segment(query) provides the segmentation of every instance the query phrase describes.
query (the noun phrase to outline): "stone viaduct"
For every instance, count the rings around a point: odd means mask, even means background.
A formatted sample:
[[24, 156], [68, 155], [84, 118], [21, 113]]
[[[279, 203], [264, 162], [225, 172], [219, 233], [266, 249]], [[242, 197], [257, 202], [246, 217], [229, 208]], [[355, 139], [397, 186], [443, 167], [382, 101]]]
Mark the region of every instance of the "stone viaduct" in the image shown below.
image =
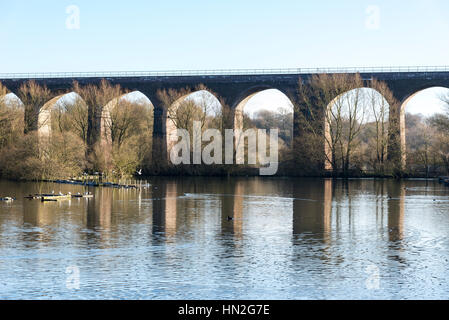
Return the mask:
[[[154, 106], [154, 126], [153, 141], [164, 141], [158, 146], [153, 146], [153, 153], [157, 153], [159, 157], [167, 154], [167, 113], [157, 95], [158, 89], [171, 89], [195, 88], [200, 84], [204, 85], [209, 89], [220, 99], [230, 107], [234, 115], [242, 110], [251, 97], [260, 92], [269, 89], [277, 89], [294, 101], [299, 79], [307, 81], [313, 74], [330, 73], [359, 73], [368, 85], [372, 78], [386, 82], [399, 104], [390, 106], [390, 118], [400, 119], [390, 131], [390, 148], [391, 154], [397, 154], [404, 162], [405, 146], [405, 109], [408, 102], [412, 97], [422, 90], [433, 87], [449, 87], [449, 67], [401, 67], [399, 68], [351, 69], [291, 69], [269, 70], [250, 70], [179, 72], [140, 72], [104, 73], [100, 74], [94, 73], [70, 74], [0, 75], [0, 81], [13, 93], [17, 93], [21, 84], [29, 80], [34, 80], [41, 85], [45, 85], [57, 95], [69, 92], [75, 80], [81, 85], [98, 84], [103, 79], [130, 91], [138, 91], [147, 96]], [[295, 120], [294, 129], [294, 138], [300, 135], [301, 129]]]

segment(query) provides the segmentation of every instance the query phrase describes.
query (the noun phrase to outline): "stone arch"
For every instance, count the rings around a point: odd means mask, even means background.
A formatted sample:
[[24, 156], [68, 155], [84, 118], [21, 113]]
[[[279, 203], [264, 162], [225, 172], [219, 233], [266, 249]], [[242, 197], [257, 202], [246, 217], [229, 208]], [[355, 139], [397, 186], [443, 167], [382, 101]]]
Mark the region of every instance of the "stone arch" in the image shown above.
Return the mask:
[[[249, 89], [244, 92], [237, 101], [233, 109], [233, 127], [236, 131], [234, 139], [234, 147], [236, 152], [238, 148], [242, 148], [241, 143], [244, 143], [243, 128], [244, 110], [252, 99], [258, 95], [264, 93], [268, 93], [270, 92], [277, 95], [276, 100], [283, 99], [291, 104], [291, 110], [293, 114], [293, 117], [295, 117], [295, 110], [292, 98], [289, 93], [277, 88], [272, 86], [260, 85]], [[237, 163], [243, 163], [244, 161], [243, 155], [240, 153], [244, 149], [240, 149], [240, 152], [235, 153]], [[292, 132], [291, 140], [293, 145], [294, 135]], [[294, 120], [293, 118], [292, 124], [294, 124]], [[293, 128], [293, 132], [295, 131]]]
[[428, 90], [436, 88], [449, 90], [449, 86], [440, 85], [436, 85], [428, 84], [428, 85], [420, 87], [416, 89], [410, 94], [403, 99], [400, 104], [399, 111], [399, 132], [400, 136], [401, 158], [401, 163], [403, 168], [407, 167], [406, 166], [407, 160], [407, 154], [406, 131], [406, 121], [405, 117], [407, 105], [416, 97], [421, 94]]
[[24, 105], [20, 98], [14, 93], [10, 92], [2, 96], [0, 96], [0, 101], [3, 101], [7, 107], [17, 107], [24, 108]]
[[[331, 138], [332, 132], [330, 126], [330, 122], [332, 121], [332, 117], [336, 117], [331, 114], [331, 111], [334, 105], [338, 104], [344, 104], [345, 102], [339, 100], [342, 100], [348, 95], [358, 90], [362, 90], [362, 93], [366, 92], [370, 92], [378, 97], [371, 96], [368, 97], [363, 94], [361, 98], [364, 99], [376, 98], [382, 100], [382, 103], [385, 103], [388, 108], [386, 111], [387, 113], [388, 119], [384, 119], [387, 124], [390, 117], [391, 110], [390, 109], [390, 101], [374, 86], [364, 86], [362, 87], [356, 87], [346, 91], [338, 95], [328, 103], [326, 113], [324, 117], [324, 136], [325, 140], [324, 145], [324, 149], [326, 157], [325, 162], [324, 169], [328, 171], [332, 169], [332, 158], [333, 160], [331, 143], [332, 137]], [[372, 121], [375, 119], [372, 119], [373, 114], [369, 107], [366, 107], [369, 113], [364, 115], [364, 119], [367, 121]], [[388, 135], [389, 131], [386, 131], [387, 135], [386, 140], [388, 140]], [[362, 103], [369, 103], [369, 101], [362, 101]]]
[[100, 144], [102, 149], [106, 152], [111, 151], [112, 146], [111, 117], [111, 112], [115, 109], [113, 108], [119, 107], [121, 101], [125, 100], [131, 102], [145, 106], [149, 108], [151, 115], [152, 120], [154, 126], [154, 106], [152, 102], [146, 95], [139, 91], [132, 91], [124, 94], [119, 97], [113, 99], [103, 107], [101, 112], [100, 129]]
[[1, 96], [0, 97], [0, 102], [2, 102], [6, 107], [12, 109], [10, 110], [19, 109], [23, 114], [22, 118], [23, 125], [25, 120], [24, 117], [24, 105], [20, 98], [15, 94], [11, 92]]
[[[189, 99], [199, 100], [207, 103], [216, 104], [214, 106], [219, 108], [221, 113], [223, 110], [223, 104], [214, 92], [204, 87], [198, 87], [195, 91], [184, 94], [178, 98], [171, 104], [170, 109], [176, 111], [182, 104], [182, 103]], [[170, 116], [170, 111], [167, 111], [166, 120], [165, 118], [166, 137], [167, 157], [170, 158], [169, 154], [172, 147], [178, 139], [177, 131], [177, 127], [175, 121], [171, 115]], [[209, 115], [213, 115], [213, 111], [214, 105], [211, 109]], [[206, 97], [210, 101], [205, 101]], [[208, 113], [208, 110], [205, 111]]]
[[262, 86], [253, 87], [245, 91], [240, 97], [237, 102], [234, 106], [234, 117], [233, 121], [234, 129], [243, 129], [243, 112], [249, 101], [257, 95], [261, 93], [266, 92], [271, 90], [276, 91], [281, 94], [292, 103], [291, 97], [289, 97], [288, 93], [280, 89], [271, 86], [267, 86], [261, 85]]
[[[1, 139], [8, 139], [12, 142], [14, 140], [13, 136], [8, 135], [14, 132], [17, 134], [23, 134], [25, 127], [25, 108], [23, 103], [19, 97], [13, 93], [6, 93], [0, 97], [0, 105], [3, 110], [0, 110], [1, 113], [5, 113], [1, 116], [6, 118], [3, 119], [7, 121], [6, 126], [8, 127], [7, 132], [2, 133], [5, 135]], [[7, 135], [9, 138], [6, 138]]]
[[75, 92], [68, 92], [70, 93], [61, 94], [55, 97], [43, 105], [39, 111], [38, 118], [38, 135], [39, 143], [46, 142], [50, 139], [52, 130], [52, 111], [56, 109], [61, 106], [60, 103], [65, 99], [69, 99], [74, 102], [78, 100], [85, 104], [84, 100]]

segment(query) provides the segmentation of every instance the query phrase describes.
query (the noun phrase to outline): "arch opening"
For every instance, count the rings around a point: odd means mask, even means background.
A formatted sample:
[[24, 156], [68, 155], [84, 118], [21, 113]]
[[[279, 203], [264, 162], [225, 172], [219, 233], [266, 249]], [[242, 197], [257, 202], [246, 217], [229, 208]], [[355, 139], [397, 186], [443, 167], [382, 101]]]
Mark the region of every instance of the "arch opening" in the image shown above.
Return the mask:
[[38, 136], [40, 142], [49, 141], [50, 138], [56, 134], [63, 134], [69, 132], [78, 137], [84, 144], [87, 142], [88, 108], [83, 99], [75, 92], [71, 92], [54, 97], [54, 98], [49, 101], [39, 110], [38, 117]]
[[25, 125], [24, 121], [25, 113], [24, 105], [20, 99], [13, 93], [7, 93], [5, 89], [5, 92], [0, 92], [0, 122], [1, 126], [0, 131], [0, 148], [7, 146], [15, 142], [15, 140], [23, 134]]
[[443, 87], [431, 87], [417, 91], [405, 99], [400, 107], [400, 126], [401, 148], [403, 152], [402, 164], [409, 172], [415, 175], [436, 175], [449, 173], [449, 139], [447, 138], [449, 133], [449, 88]]
[[81, 173], [86, 168], [87, 134], [87, 127], [88, 109], [86, 104], [80, 96], [74, 92], [69, 92], [55, 97], [44, 104], [39, 110], [37, 114], [37, 136], [39, 155], [39, 160], [37, 163], [41, 168], [43, 177], [51, 177], [68, 178], [79, 177]]
[[384, 171], [387, 159], [389, 124], [390, 106], [385, 96], [375, 89], [367, 87], [359, 87], [341, 94], [332, 100], [328, 105], [324, 120], [325, 156], [325, 169], [346, 173], [351, 170], [379, 173]]
[[17, 95], [13, 93], [8, 93], [0, 97], [0, 100], [2, 100], [2, 104], [7, 107], [12, 108], [24, 108], [24, 104], [23, 103]]
[[[237, 150], [242, 143], [246, 151], [244, 155], [238, 152], [236, 156], [237, 163], [249, 163], [255, 161], [250, 161], [248, 154], [248, 141], [245, 140], [244, 132], [248, 129], [261, 129], [266, 130], [266, 139], [271, 129], [277, 129], [279, 133], [278, 140], [279, 155], [281, 161], [288, 157], [293, 141], [293, 125], [294, 109], [293, 104], [287, 95], [278, 89], [272, 88], [254, 88], [252, 92], [239, 102], [235, 108], [234, 115], [234, 129], [239, 130], [240, 134], [235, 136], [235, 147]], [[267, 145], [267, 155], [269, 152], [269, 145]]]
[[170, 160], [170, 153], [172, 148], [178, 140], [178, 129], [183, 129], [188, 131], [192, 140], [190, 144], [192, 146], [193, 139], [197, 139], [201, 137], [193, 137], [193, 122], [199, 122], [201, 133], [208, 129], [215, 129], [222, 130], [223, 126], [223, 105], [216, 95], [206, 88], [200, 87], [195, 91], [182, 94], [172, 103], [167, 107], [166, 130], [166, 141], [168, 156]]
[[102, 108], [100, 123], [100, 144], [106, 167], [110, 171], [119, 176], [125, 176], [140, 173], [150, 167], [152, 160], [153, 137], [154, 115], [154, 108], [150, 99], [145, 95], [139, 91], [135, 91], [124, 94], [112, 100]]

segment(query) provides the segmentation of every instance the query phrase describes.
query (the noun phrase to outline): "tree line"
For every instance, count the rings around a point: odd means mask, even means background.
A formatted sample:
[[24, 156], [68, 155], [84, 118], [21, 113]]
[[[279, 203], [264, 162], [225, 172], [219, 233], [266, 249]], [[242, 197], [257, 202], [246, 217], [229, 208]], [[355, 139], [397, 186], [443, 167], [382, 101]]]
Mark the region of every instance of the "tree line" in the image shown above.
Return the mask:
[[[255, 166], [173, 166], [156, 158], [160, 153], [152, 152], [153, 145], [160, 147], [165, 141], [153, 141], [153, 106], [146, 101], [127, 98], [128, 91], [103, 80], [100, 84], [82, 86], [75, 82], [72, 88], [63, 96], [56, 96], [47, 88], [32, 81], [22, 84], [18, 91], [19, 100], [7, 99], [8, 91], [0, 82], [0, 175], [4, 178], [32, 180], [41, 180], [81, 176], [86, 173], [100, 172], [111, 177], [122, 178], [138, 172], [180, 174], [248, 174]], [[387, 176], [396, 174], [433, 175], [449, 173], [449, 107], [445, 114], [438, 114], [428, 118], [406, 114], [407, 166], [402, 168], [399, 158], [391, 156], [398, 151], [398, 145], [391, 145], [391, 127], [398, 126], [399, 117], [390, 117], [390, 109], [400, 106], [385, 82], [374, 80], [365, 82], [359, 74], [320, 74], [305, 81], [299, 80], [296, 95], [289, 97], [293, 104], [293, 110], [286, 111], [261, 110], [251, 117], [243, 113], [243, 129], [279, 129], [280, 145], [280, 174], [293, 175], [325, 175], [359, 176], [365, 174]], [[194, 88], [158, 90], [157, 95], [167, 116], [166, 125], [168, 134], [178, 128], [191, 131], [194, 121], [200, 121], [202, 132], [211, 128], [221, 130], [234, 127], [234, 115], [231, 108], [222, 100], [217, 101], [206, 86], [200, 85]], [[293, 127], [298, 128], [298, 136], [293, 136]], [[442, 97], [448, 107], [449, 97]]]
[[[366, 83], [359, 74], [325, 74], [313, 76], [307, 83], [300, 82], [298, 93], [299, 101], [297, 105], [299, 118], [299, 127], [304, 130], [297, 140], [296, 149], [293, 153], [296, 161], [300, 163], [300, 167], [307, 168], [309, 172], [321, 172], [324, 161], [326, 170], [334, 175], [355, 176], [366, 174], [378, 176], [433, 176], [449, 173], [448, 161], [449, 151], [448, 137], [449, 121], [449, 96], [440, 98], [447, 105], [446, 114], [437, 114], [427, 119], [418, 116], [418, 121], [413, 121], [416, 117], [401, 110], [401, 106], [385, 82], [373, 79]], [[401, 111], [406, 113], [405, 120], [406, 149], [402, 151], [407, 160], [405, 167], [401, 158], [401, 144], [398, 136], [392, 138], [392, 134], [399, 134], [400, 116]], [[397, 111], [392, 113], [392, 109]]]
[[[20, 101], [6, 98], [7, 89], [0, 83], [0, 177], [21, 180], [41, 180], [76, 177], [89, 173], [99, 173], [118, 178], [133, 175], [138, 168], [143, 168], [151, 163], [151, 153], [153, 124], [152, 107], [141, 101], [131, 101], [123, 98], [128, 92], [119, 86], [114, 86], [104, 80], [98, 85], [81, 86], [75, 82], [72, 89], [63, 96], [56, 97], [49, 89], [32, 81], [23, 84], [18, 91]], [[101, 125], [106, 127], [107, 137], [99, 137]], [[101, 141], [109, 138], [108, 151]], [[108, 106], [108, 115], [104, 114], [104, 106]], [[39, 130], [46, 125], [48, 130]]]

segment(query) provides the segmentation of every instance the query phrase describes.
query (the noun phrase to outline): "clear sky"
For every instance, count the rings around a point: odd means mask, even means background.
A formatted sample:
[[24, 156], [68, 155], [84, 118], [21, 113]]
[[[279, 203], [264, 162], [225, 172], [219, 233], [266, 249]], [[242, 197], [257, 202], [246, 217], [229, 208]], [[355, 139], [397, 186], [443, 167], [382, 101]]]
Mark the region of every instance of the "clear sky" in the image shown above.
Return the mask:
[[51, 0], [32, 1], [26, 0], [0, 0], [0, 72], [106, 71], [251, 68], [326, 67], [363, 66], [449, 65], [449, 0], [398, 0], [394, 1], [372, 0], [319, 0], [311, 1], [289, 0], [266, 1], [262, 0], [192, 0], [188, 1], [174, 0], [159, 1]]
[[[0, 35], [2, 42], [0, 53], [0, 72], [85, 71], [250, 68], [355, 66], [448, 65], [449, 0], [403, 0], [391, 1], [369, 0], [320, 0], [310, 1], [288, 0], [267, 1], [259, 0], [192, 0], [188, 1], [174, 0], [159, 1], [49, 0], [34, 1], [24, 0], [0, 0]], [[65, 11], [71, 4], [79, 8], [79, 29], [73, 29], [73, 23], [65, 23], [73, 16]]]

